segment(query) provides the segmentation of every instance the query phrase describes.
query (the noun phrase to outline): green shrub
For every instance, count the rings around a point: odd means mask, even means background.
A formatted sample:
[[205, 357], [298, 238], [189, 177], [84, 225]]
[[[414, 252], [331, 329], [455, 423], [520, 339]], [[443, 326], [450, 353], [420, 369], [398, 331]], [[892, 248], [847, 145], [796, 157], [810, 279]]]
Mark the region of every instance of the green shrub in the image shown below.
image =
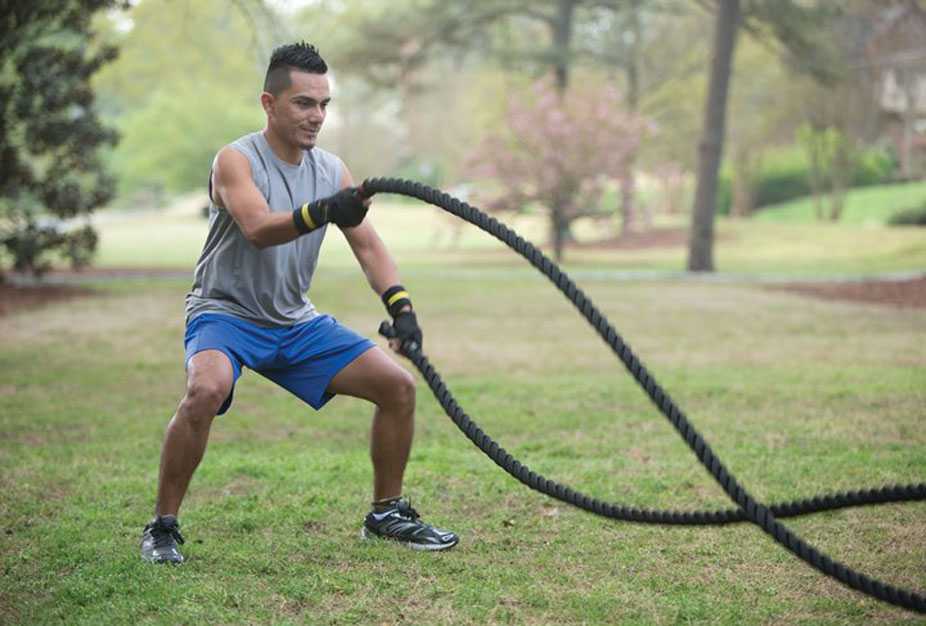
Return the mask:
[[907, 209], [899, 212], [895, 214], [888, 220], [888, 224], [893, 225], [918, 226], [922, 226], [926, 227], [926, 204], [921, 205], [923, 206]]
[[[806, 153], [797, 146], [769, 150], [763, 159], [755, 190], [755, 206], [758, 210], [765, 206], [776, 204], [811, 194], [809, 165]], [[871, 148], [861, 152], [857, 157], [852, 179], [852, 187], [861, 187], [888, 183], [892, 181], [897, 167], [895, 158], [887, 151], [877, 148]], [[729, 215], [732, 202], [732, 174], [726, 166], [719, 177], [716, 202], [717, 212], [723, 215]]]
[[763, 159], [762, 166], [755, 188], [755, 204], [756, 208], [789, 200], [810, 194], [809, 173], [809, 166], [806, 155], [799, 147], [770, 151]]
[[857, 159], [852, 183], [854, 187], [860, 187], [878, 185], [893, 182], [897, 171], [898, 165], [895, 155], [887, 150], [875, 148], [871, 148], [862, 152]]

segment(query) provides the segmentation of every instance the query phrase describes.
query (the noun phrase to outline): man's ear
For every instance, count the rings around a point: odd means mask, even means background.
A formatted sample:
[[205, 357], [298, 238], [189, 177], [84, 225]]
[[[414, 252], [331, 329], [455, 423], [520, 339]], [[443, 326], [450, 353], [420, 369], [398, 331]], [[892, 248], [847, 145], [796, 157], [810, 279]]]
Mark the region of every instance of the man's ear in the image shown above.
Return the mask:
[[274, 94], [265, 91], [261, 93], [260, 100], [263, 109], [268, 116], [272, 115], [273, 107], [275, 100]]

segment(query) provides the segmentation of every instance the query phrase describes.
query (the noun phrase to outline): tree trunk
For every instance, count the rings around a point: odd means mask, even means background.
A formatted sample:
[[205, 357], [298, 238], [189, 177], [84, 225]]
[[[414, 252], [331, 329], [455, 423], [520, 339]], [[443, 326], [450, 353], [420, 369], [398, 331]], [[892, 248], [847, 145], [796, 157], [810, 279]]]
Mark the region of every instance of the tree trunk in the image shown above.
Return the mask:
[[[639, 106], [639, 53], [641, 36], [640, 0], [631, 0], [629, 7], [630, 13], [630, 29], [632, 40], [626, 50], [627, 56], [625, 66], [627, 85], [627, 104], [630, 112], [637, 113]], [[621, 235], [628, 234], [636, 230], [637, 222], [636, 216], [637, 208], [635, 201], [636, 183], [634, 167], [634, 159], [632, 155], [626, 164], [625, 170], [620, 182], [621, 198], [620, 210], [622, 219], [621, 226]], [[651, 216], [647, 213], [644, 217], [644, 223], [647, 228], [651, 225]]]
[[806, 148], [808, 152], [808, 179], [813, 200], [814, 213], [818, 221], [822, 221], [824, 217], [823, 203], [825, 166], [826, 134], [809, 126], [806, 141]]
[[751, 146], [747, 141], [746, 145], [737, 146], [734, 151], [733, 168], [731, 217], [750, 217], [754, 211], [755, 197], [755, 185], [761, 159], [753, 151]]
[[573, 31], [573, 24], [576, 5], [576, 0], [559, 0], [557, 6], [557, 13], [555, 21], [552, 25], [554, 64], [554, 71], [557, 90], [561, 96], [568, 86], [570, 73], [571, 59], [571, 42]]
[[901, 114], [901, 137], [899, 154], [900, 168], [900, 173], [902, 180], [907, 181], [913, 180], [913, 141], [916, 133], [915, 128], [917, 113], [918, 96], [917, 89], [917, 77], [915, 73], [901, 69], [897, 71], [899, 83], [905, 94], [905, 106]]
[[846, 194], [851, 183], [854, 157], [851, 141], [845, 134], [840, 134], [837, 138], [833, 153], [831, 203], [829, 220], [835, 222], [840, 220], [844, 207]]
[[748, 217], [752, 212], [752, 192], [748, 169], [738, 162], [734, 167], [733, 177], [731, 183], [731, 199], [730, 216], [734, 218]]
[[562, 204], [558, 202], [552, 207], [551, 214], [551, 234], [554, 251], [554, 258], [557, 263], [562, 262], [564, 244], [568, 234], [568, 224], [564, 218]]
[[740, 17], [740, 0], [720, 0], [715, 25], [715, 34], [711, 72], [705, 110], [704, 130], [699, 147], [698, 174], [689, 243], [688, 270], [693, 271], [713, 271], [713, 232], [715, 212], [717, 179], [722, 154], [727, 100], [732, 63]]
[[[571, 42], [573, 31], [573, 21], [577, 0], [558, 0], [556, 19], [551, 25], [553, 42], [555, 86], [561, 99], [569, 84], [571, 60]], [[551, 208], [551, 233], [554, 250], [554, 257], [557, 262], [561, 262], [565, 242], [571, 238], [569, 222], [565, 218], [564, 203], [558, 199]]]
[[633, 170], [633, 158], [631, 157], [628, 161], [620, 180], [620, 200], [621, 222], [621, 237], [637, 231], [635, 197], [635, 190], [636, 182]]

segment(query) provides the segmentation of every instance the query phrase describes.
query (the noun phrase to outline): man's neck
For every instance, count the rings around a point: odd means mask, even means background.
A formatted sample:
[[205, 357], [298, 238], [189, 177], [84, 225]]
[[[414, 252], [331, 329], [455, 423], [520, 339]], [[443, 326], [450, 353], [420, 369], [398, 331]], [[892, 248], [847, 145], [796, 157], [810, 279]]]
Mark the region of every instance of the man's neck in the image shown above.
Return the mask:
[[273, 133], [269, 127], [265, 127], [263, 134], [267, 142], [276, 156], [285, 162], [297, 165], [302, 162], [303, 154], [303, 150], [298, 146], [293, 146], [282, 141]]

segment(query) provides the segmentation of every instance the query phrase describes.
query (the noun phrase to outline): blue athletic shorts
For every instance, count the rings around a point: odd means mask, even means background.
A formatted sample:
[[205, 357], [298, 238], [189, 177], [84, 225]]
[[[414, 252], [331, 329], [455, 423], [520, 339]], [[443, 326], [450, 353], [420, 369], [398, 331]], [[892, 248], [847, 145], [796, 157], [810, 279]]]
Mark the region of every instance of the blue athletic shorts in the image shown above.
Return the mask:
[[341, 325], [330, 315], [320, 315], [309, 321], [288, 327], [263, 327], [230, 315], [210, 313], [203, 313], [188, 321], [185, 336], [185, 366], [193, 355], [204, 350], [219, 350], [228, 356], [233, 367], [234, 377], [232, 389], [218, 412], [224, 414], [232, 404], [234, 384], [241, 375], [243, 367], [250, 368], [284, 388], [318, 410], [334, 396], [326, 390], [332, 379], [343, 368], [376, 344]]

